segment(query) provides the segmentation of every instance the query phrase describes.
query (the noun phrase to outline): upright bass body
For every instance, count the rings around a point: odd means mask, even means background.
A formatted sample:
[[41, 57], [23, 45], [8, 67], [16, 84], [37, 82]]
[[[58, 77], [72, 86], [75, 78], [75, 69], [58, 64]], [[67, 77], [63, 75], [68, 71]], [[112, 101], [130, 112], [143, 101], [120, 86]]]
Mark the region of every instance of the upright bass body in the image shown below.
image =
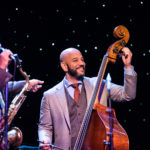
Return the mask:
[[[111, 144], [113, 144], [113, 150], [129, 150], [129, 141], [128, 136], [126, 132], [119, 123], [116, 117], [114, 109], [110, 109], [109, 107], [104, 106], [100, 104], [98, 104], [95, 111], [94, 109], [92, 112], [92, 113], [86, 135], [83, 143], [82, 150], [111, 150]], [[110, 119], [113, 123], [113, 129], [111, 134], [110, 123]], [[111, 112], [111, 117], [109, 114], [110, 110]], [[111, 136], [112, 134], [112, 141], [110, 140]]]

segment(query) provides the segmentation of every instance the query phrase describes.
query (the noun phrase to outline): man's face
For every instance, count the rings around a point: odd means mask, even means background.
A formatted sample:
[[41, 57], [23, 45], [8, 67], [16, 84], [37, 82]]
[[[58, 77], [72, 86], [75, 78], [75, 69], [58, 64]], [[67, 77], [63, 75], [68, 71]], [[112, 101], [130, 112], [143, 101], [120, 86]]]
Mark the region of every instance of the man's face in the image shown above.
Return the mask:
[[84, 59], [82, 55], [79, 51], [74, 51], [76, 52], [72, 52], [66, 55], [65, 59], [64, 59], [67, 66], [67, 72], [65, 72], [69, 74], [67, 75], [69, 75], [76, 78], [76, 79], [80, 79], [81, 77], [85, 75], [85, 69], [86, 63], [85, 65]]

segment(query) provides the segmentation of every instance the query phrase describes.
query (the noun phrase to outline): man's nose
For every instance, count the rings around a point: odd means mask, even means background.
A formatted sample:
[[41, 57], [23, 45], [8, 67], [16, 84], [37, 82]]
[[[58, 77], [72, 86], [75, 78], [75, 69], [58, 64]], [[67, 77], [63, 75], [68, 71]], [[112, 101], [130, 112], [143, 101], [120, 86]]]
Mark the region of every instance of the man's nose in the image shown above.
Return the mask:
[[79, 63], [80, 65], [84, 65], [85, 67], [85, 62], [81, 60]]

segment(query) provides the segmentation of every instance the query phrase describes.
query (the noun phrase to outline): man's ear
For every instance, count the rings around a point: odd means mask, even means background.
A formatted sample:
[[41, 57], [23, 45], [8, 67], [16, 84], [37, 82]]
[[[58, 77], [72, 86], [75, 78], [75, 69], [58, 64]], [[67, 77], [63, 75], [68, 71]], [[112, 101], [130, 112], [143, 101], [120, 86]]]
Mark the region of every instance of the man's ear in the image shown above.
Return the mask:
[[61, 64], [60, 64], [62, 69], [63, 69], [64, 72], [67, 72], [68, 70], [68, 68], [66, 64], [67, 63], [61, 62]]

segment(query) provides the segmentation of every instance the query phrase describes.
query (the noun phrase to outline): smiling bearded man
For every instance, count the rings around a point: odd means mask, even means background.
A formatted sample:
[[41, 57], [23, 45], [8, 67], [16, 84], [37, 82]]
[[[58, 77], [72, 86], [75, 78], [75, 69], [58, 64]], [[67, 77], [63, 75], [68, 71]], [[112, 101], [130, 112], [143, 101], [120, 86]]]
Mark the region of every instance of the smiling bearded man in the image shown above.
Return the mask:
[[[65, 73], [64, 79], [58, 84], [44, 93], [41, 103], [40, 114], [40, 118], [38, 130], [40, 145], [40, 149], [45, 150], [51, 150], [50, 144], [54, 144], [57, 147], [59, 147], [65, 150], [73, 150], [78, 134], [81, 125], [86, 109], [90, 102], [93, 89], [94, 89], [97, 77], [90, 78], [85, 76], [85, 69], [86, 63], [85, 65], [84, 59], [80, 51], [74, 48], [68, 48], [61, 52], [60, 57], [60, 63], [61, 67]], [[110, 96], [112, 100], [118, 101], [122, 101], [124, 100], [128, 101], [134, 99], [136, 95], [136, 87], [137, 75], [134, 68], [131, 64], [132, 54], [130, 50], [126, 47], [122, 49], [127, 57], [123, 56], [122, 55], [122, 59], [124, 64], [124, 75], [125, 73], [124, 81], [124, 85], [122, 86], [115, 84], [111, 84]], [[107, 98], [108, 94], [107, 89], [105, 84], [105, 86], [101, 97], [100, 104], [107, 106]]]

